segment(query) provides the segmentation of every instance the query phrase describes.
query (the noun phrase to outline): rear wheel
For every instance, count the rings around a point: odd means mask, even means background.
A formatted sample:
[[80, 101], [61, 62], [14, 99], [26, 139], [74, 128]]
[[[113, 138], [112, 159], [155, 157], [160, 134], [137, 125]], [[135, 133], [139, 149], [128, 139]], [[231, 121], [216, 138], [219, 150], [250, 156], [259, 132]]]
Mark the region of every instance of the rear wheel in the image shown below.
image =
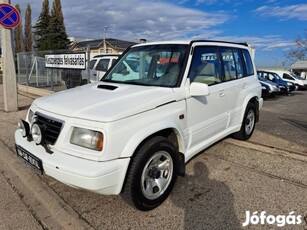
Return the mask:
[[177, 178], [178, 168], [178, 157], [177, 152], [173, 144], [166, 138], [158, 136], [149, 140], [144, 144], [141, 147], [137, 152], [132, 162], [122, 195], [127, 202], [134, 205], [139, 209], [145, 211], [155, 208], [161, 204], [169, 195]]
[[256, 111], [255, 106], [253, 103], [249, 102], [246, 108], [245, 114], [243, 119], [240, 131], [237, 131], [239, 132], [233, 134], [233, 137], [240, 140], [247, 140], [251, 137], [255, 127], [256, 119]]

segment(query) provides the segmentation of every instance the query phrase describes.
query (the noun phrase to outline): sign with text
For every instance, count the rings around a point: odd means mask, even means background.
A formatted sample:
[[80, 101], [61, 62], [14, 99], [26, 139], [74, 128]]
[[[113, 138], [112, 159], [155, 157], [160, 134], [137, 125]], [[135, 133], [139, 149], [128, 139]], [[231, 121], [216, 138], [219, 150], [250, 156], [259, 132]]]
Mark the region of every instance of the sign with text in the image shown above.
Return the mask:
[[71, 69], [86, 69], [86, 54], [84, 53], [76, 53], [72, 54], [55, 54], [45, 55], [45, 67], [48, 68], [52, 68]]

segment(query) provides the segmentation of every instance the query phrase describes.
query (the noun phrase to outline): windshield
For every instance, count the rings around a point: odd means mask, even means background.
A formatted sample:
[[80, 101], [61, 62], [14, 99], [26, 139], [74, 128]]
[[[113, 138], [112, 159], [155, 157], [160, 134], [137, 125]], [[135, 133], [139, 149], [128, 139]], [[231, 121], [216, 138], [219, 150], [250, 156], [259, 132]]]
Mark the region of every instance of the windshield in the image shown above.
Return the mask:
[[183, 68], [185, 58], [188, 52], [188, 45], [176, 45], [147, 45], [133, 48], [128, 51], [111, 70], [110, 72], [103, 77], [102, 81], [121, 83], [153, 86], [172, 87], [176, 86], [179, 82]]
[[276, 73], [272, 73], [275, 78], [275, 79], [280, 80], [282, 80], [282, 78]]
[[299, 80], [304, 80], [302, 77], [293, 73], [290, 73], [290, 75]]

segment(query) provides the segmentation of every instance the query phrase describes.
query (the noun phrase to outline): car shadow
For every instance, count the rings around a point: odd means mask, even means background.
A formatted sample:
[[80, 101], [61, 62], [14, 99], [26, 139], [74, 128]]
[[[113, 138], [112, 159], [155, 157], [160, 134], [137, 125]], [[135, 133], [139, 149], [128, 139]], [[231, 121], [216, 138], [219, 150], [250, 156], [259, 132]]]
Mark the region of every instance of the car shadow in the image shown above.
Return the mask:
[[196, 162], [193, 166], [194, 174], [188, 174], [183, 178], [179, 178], [170, 197], [173, 204], [184, 210], [184, 229], [240, 229], [241, 225], [235, 213], [234, 206], [234, 197], [227, 185], [222, 182], [209, 178], [209, 173], [206, 165], [201, 162]]

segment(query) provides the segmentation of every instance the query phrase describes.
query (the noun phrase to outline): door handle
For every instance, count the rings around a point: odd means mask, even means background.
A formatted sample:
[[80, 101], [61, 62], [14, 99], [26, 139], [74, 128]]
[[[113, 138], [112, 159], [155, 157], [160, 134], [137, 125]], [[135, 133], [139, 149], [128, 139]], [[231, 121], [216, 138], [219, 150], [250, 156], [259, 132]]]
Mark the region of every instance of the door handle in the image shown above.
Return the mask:
[[224, 97], [225, 95], [224, 91], [220, 91], [219, 95], [220, 97]]
[[246, 89], [248, 85], [249, 84], [245, 83], [243, 85], [243, 89]]

